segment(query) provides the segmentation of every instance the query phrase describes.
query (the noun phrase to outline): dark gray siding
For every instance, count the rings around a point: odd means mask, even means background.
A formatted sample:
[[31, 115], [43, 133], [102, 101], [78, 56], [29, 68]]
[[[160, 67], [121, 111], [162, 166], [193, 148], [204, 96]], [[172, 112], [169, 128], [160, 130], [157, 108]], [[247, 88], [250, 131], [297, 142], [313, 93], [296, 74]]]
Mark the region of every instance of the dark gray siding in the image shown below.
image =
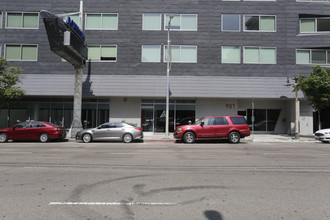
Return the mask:
[[[171, 31], [172, 45], [198, 45], [198, 64], [182, 64], [174, 63], [171, 72], [171, 76], [177, 76], [179, 80], [185, 78], [179, 76], [198, 76], [217, 77], [221, 76], [234, 77], [273, 77], [278, 79], [303, 73], [311, 72], [311, 66], [301, 65], [296, 65], [296, 60], [295, 52], [297, 48], [314, 47], [328, 47], [330, 43], [330, 35], [299, 36], [299, 14], [311, 14], [330, 15], [330, 3], [305, 3], [292, 0], [278, 0], [274, 2], [225, 2], [218, 0], [117, 0], [84, 0], [84, 13], [119, 13], [119, 28], [115, 31], [85, 31], [86, 38], [89, 45], [103, 45], [114, 44], [118, 45], [118, 53], [117, 62], [97, 63], [91, 63], [90, 73], [92, 78], [101, 75], [129, 76], [136, 75], [145, 77], [149, 75], [156, 76], [164, 76], [166, 72], [166, 63], [141, 63], [141, 44], [167, 44], [167, 31], [142, 31], [142, 13], [161, 13], [198, 14], [198, 31]], [[41, 20], [38, 30], [13, 30], [5, 29], [5, 11], [14, 11], [37, 12], [43, 9], [56, 13], [79, 11], [79, 0], [68, 1], [64, 0], [1, 0], [0, 8], [3, 12], [3, 24], [0, 30], [0, 41], [2, 45], [8, 43], [39, 44], [38, 62], [11, 62], [10, 64], [24, 68], [23, 74], [39, 74], [41, 82], [50, 75], [70, 75], [74, 74], [73, 67], [69, 64], [61, 61], [59, 57], [50, 51], [44, 26]], [[277, 47], [277, 64], [270, 65], [252, 64], [221, 64], [221, 45], [256, 46]], [[221, 32], [221, 13], [269, 15], [277, 15], [277, 31], [273, 33], [267, 33], [227, 32]], [[132, 94], [136, 93], [134, 87], [129, 90]], [[59, 82], [67, 77], [58, 77]], [[269, 92], [269, 97], [275, 96]], [[87, 75], [88, 68], [84, 71]], [[33, 79], [38, 82], [38, 77]], [[258, 83], [263, 83], [261, 79]], [[255, 87], [252, 83], [251, 88]]]

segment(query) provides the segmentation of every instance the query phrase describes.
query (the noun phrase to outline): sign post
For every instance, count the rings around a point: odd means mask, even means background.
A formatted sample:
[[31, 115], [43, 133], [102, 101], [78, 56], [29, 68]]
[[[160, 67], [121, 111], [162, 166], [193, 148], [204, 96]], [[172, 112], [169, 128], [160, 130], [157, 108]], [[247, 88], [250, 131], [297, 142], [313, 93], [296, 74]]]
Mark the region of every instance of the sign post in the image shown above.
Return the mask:
[[[76, 23], [69, 18], [64, 22], [62, 18], [55, 15], [47, 11], [43, 10], [40, 13], [40, 14], [44, 22], [50, 46], [51, 51], [52, 51], [73, 65], [75, 70], [74, 97], [73, 119], [71, 127], [69, 132], [71, 137], [75, 137], [77, 132], [82, 129], [81, 117], [82, 95], [82, 83], [83, 71], [85, 63], [88, 57], [88, 51], [87, 46], [85, 43], [85, 38], [84, 34]], [[65, 16], [79, 13], [80, 23], [83, 24], [82, 14], [83, 16], [83, 3], [84, 2], [80, 1], [80, 10], [79, 12], [60, 15], [61, 16]]]

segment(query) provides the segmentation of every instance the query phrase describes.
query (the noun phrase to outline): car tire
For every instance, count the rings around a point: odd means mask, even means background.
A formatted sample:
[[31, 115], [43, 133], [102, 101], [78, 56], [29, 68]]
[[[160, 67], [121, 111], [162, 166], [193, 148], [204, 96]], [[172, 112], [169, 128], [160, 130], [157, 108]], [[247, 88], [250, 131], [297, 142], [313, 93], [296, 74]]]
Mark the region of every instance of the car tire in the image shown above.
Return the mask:
[[41, 135], [40, 133], [39, 140], [40, 142], [44, 143], [49, 141], [49, 135], [46, 133], [42, 133]]
[[125, 134], [124, 134], [122, 139], [124, 143], [131, 143], [133, 140], [133, 136], [131, 134], [127, 133]]
[[82, 136], [82, 140], [84, 143], [88, 143], [92, 141], [92, 135], [88, 133], [87, 133]]
[[5, 133], [0, 133], [0, 143], [4, 143], [8, 141], [8, 135]]
[[194, 133], [192, 132], [186, 132], [183, 136], [183, 142], [186, 143], [190, 144], [195, 142], [196, 137]]
[[237, 132], [232, 132], [228, 135], [228, 139], [230, 143], [236, 144], [240, 142], [240, 134]]

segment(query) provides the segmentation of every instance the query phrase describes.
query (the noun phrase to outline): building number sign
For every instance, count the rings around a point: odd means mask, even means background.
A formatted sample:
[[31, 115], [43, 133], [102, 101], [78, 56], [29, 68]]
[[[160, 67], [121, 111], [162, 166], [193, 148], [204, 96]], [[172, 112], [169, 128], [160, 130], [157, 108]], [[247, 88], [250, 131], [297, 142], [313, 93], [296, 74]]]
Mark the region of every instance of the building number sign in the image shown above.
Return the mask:
[[235, 107], [235, 104], [225, 104], [226, 109], [235, 109], [236, 105]]

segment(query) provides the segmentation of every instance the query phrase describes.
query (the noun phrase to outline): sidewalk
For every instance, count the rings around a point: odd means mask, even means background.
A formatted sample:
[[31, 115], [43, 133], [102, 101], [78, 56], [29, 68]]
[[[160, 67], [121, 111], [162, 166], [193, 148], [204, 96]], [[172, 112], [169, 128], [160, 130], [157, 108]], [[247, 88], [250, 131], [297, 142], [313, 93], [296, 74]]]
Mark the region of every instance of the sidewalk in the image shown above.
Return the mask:
[[[315, 138], [312, 136], [301, 136], [298, 141], [293, 137], [295, 136], [291, 136], [284, 134], [255, 134], [250, 136], [243, 139], [242, 140], [242, 141], [255, 142], [316, 142]], [[144, 137], [144, 141], [149, 142], [174, 142], [177, 140], [173, 138], [173, 134], [171, 132], [169, 135], [169, 139], [165, 138], [165, 134], [159, 133], [160, 134], [146, 135]]]

